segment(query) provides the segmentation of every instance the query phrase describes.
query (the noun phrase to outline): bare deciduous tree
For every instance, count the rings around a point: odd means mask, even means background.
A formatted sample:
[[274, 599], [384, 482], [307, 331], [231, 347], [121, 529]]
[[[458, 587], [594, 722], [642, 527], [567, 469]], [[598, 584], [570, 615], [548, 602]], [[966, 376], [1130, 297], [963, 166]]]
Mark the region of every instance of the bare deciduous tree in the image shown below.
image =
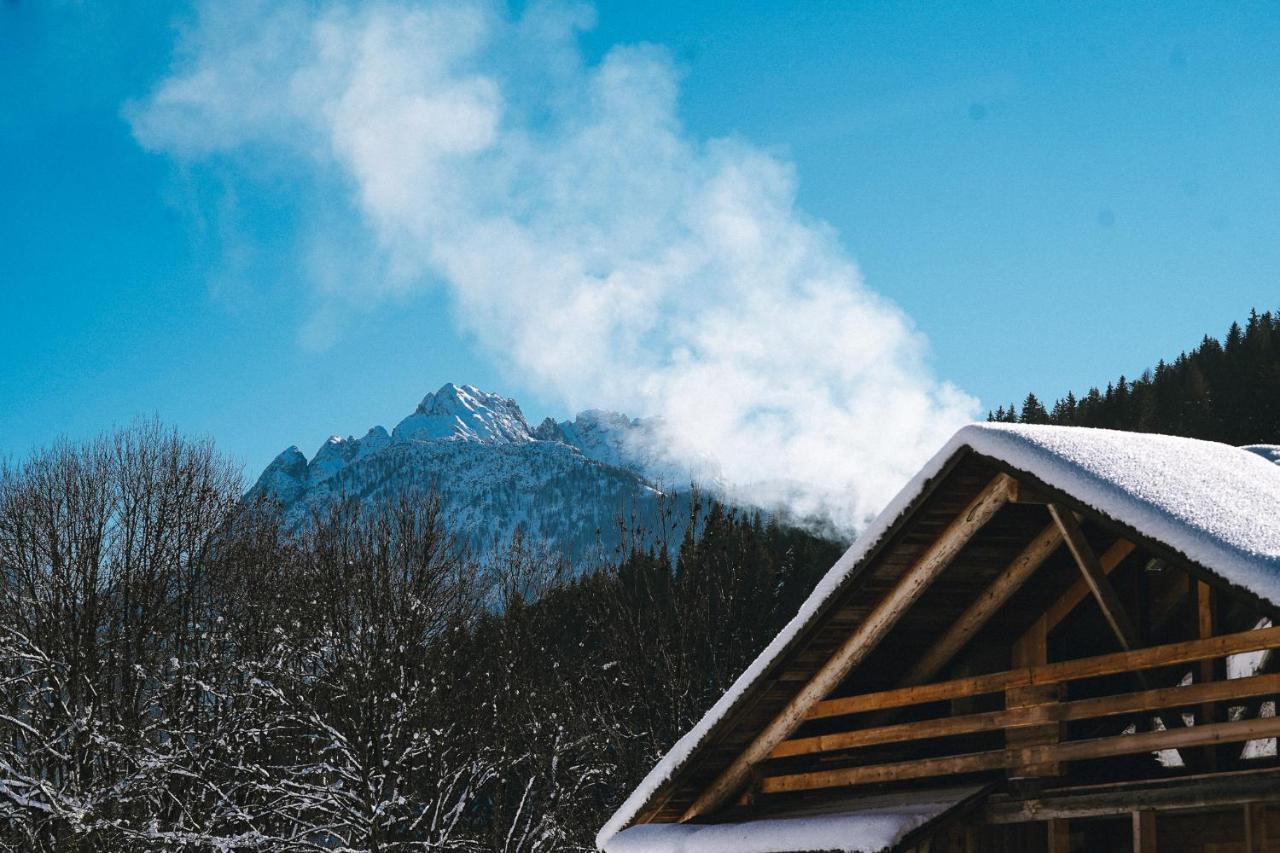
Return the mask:
[[219, 457], [208, 442], [189, 442], [153, 423], [142, 423], [80, 446], [62, 442], [19, 465], [0, 470], [0, 672], [4, 680], [0, 726], [0, 818], [33, 848], [67, 849], [120, 842], [141, 824], [169, 811], [167, 790], [174, 776], [184, 776], [184, 739], [175, 736], [175, 713], [189, 706], [189, 699], [171, 689], [168, 677], [198, 629], [200, 580], [208, 567], [215, 541], [238, 507], [241, 483], [238, 471]]

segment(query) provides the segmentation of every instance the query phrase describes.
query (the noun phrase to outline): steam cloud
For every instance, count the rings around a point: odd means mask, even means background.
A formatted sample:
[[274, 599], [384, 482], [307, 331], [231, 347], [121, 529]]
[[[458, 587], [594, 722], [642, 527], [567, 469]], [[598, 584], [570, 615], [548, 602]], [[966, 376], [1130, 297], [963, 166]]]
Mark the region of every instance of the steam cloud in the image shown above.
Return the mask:
[[[460, 323], [522, 382], [561, 399], [567, 407], [597, 406], [663, 417], [669, 453], [695, 466], [711, 457], [735, 492], [853, 531], [977, 408], [976, 400], [932, 376], [924, 360], [928, 344], [900, 309], [867, 288], [830, 227], [797, 211], [792, 166], [739, 139], [699, 139], [682, 127], [677, 110], [679, 74], [668, 54], [653, 45], [616, 46], [595, 64], [584, 59], [576, 35], [594, 22], [591, 8], [573, 5], [535, 5], [515, 19], [485, 4], [209, 4], [181, 37], [171, 75], [125, 112], [141, 145], [185, 161], [254, 163], [277, 157], [316, 180], [349, 186], [351, 210], [371, 237], [365, 250], [317, 239], [312, 263], [323, 306], [302, 333], [322, 339], [352, 306], [434, 284], [448, 286]], [[380, 272], [347, 278], [331, 271], [355, 268], [349, 253], [368, 250], [359, 267]]]

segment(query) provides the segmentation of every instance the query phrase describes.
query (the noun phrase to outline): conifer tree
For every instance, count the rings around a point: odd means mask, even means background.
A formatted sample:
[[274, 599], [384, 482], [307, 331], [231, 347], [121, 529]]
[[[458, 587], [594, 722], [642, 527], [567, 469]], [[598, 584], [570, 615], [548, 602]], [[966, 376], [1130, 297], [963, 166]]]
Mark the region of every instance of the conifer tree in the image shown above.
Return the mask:
[[1029, 393], [1023, 403], [1019, 420], [1025, 424], [1044, 424], [1049, 422], [1049, 414], [1034, 393]]
[[[1176, 434], [1235, 444], [1280, 442], [1280, 313], [1253, 310], [1244, 325], [1232, 323], [1222, 341], [1205, 334], [1197, 347], [1169, 361], [1163, 359], [1132, 382], [1123, 375], [1102, 390], [1095, 386], [1078, 399], [1071, 392], [1053, 404], [1041, 420], [1042, 404], [1030, 393], [1016, 418], [1014, 406], [1004, 410], [1004, 417], [1026, 423], [1048, 423]], [[1002, 412], [998, 409], [992, 419], [999, 420]]]

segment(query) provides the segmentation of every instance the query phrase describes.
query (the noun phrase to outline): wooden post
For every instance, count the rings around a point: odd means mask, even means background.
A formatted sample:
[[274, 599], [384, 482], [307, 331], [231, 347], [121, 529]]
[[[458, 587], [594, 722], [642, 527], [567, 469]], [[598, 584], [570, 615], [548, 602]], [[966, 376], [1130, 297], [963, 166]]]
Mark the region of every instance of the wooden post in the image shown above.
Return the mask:
[[1047, 847], [1048, 853], [1070, 853], [1069, 820], [1057, 817], [1046, 822], [1047, 828]]
[[[1047, 619], [1042, 615], [1014, 645], [1012, 651], [1012, 664], [1014, 668], [1027, 668], [1047, 664]], [[1046, 706], [1046, 717], [1048, 707], [1056, 704], [1062, 699], [1062, 683], [1055, 684], [1012, 687], [1005, 692], [1006, 708]], [[1056, 743], [1060, 740], [1062, 727], [1059, 722], [1049, 722], [1039, 725], [1006, 729], [1006, 747], [1016, 749]], [[1061, 764], [1054, 762], [1020, 763], [1009, 771], [1017, 779], [1061, 775]]]
[[1266, 805], [1262, 803], [1247, 803], [1244, 809], [1245, 823], [1245, 853], [1265, 853], [1267, 846]]
[[1143, 647], [1152, 644], [1154, 634], [1152, 623], [1153, 613], [1151, 607], [1152, 597], [1149, 573], [1145, 565], [1137, 573], [1131, 600], [1131, 608], [1135, 619], [1139, 642]]
[[1014, 642], [1011, 652], [1011, 661], [1013, 669], [1018, 669], [1048, 664], [1047, 643], [1048, 627], [1046, 617], [1042, 614], [1024, 634]]
[[1132, 812], [1133, 844], [1133, 853], [1157, 853], [1156, 812], [1152, 810], [1144, 810]]
[[[1207, 639], [1215, 635], [1214, 597], [1212, 588], [1207, 583], [1191, 577], [1195, 620], [1195, 635], [1197, 639]], [[1199, 662], [1196, 680], [1202, 683], [1217, 681], [1225, 678], [1225, 665], [1216, 659], [1207, 659]], [[1197, 724], [1208, 725], [1219, 721], [1216, 703], [1207, 702], [1201, 705]], [[1223, 757], [1221, 749], [1211, 746], [1204, 749], [1204, 759], [1208, 770], [1217, 770]]]
[[[1196, 639], [1206, 639], [1214, 635], [1214, 620], [1212, 588], [1205, 582], [1193, 578], [1192, 582], [1195, 586], [1196, 618]], [[1212, 659], [1200, 662], [1202, 681], [1208, 681], [1215, 680]]]

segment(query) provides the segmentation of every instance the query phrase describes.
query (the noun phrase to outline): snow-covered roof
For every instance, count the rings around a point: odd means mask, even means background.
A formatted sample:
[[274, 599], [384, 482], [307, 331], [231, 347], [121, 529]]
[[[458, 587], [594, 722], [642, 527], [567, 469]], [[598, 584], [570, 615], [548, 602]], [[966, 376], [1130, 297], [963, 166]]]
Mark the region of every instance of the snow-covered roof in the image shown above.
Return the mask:
[[1104, 514], [1177, 551], [1229, 582], [1280, 605], [1280, 468], [1259, 448], [1238, 448], [1225, 444], [1171, 436], [1106, 430], [1043, 426], [984, 425], [963, 428], [954, 439], [1030, 474]]
[[806, 851], [838, 851], [842, 853], [878, 853], [891, 848], [911, 832], [979, 793], [982, 788], [971, 787], [933, 791], [909, 801], [901, 799], [888, 805], [883, 797], [870, 799], [863, 807], [849, 808], [838, 813], [754, 820], [737, 823], [705, 824], [644, 824], [629, 828], [610, 839], [604, 847], [605, 853], [802, 853]]
[[596, 840], [600, 849], [634, 820], [658, 790], [673, 775], [824, 606], [956, 455], [967, 449], [995, 459], [1038, 480], [1106, 516], [1178, 552], [1229, 582], [1280, 606], [1280, 467], [1266, 448], [1239, 448], [1219, 443], [1155, 434], [1040, 425], [974, 424], [962, 428], [894, 498], [817, 585], [800, 610], [701, 720], [663, 757], [602, 828]]
[[1271, 462], [1280, 464], [1280, 445], [1263, 444], [1246, 445], [1242, 449], [1252, 452], [1261, 456]]

